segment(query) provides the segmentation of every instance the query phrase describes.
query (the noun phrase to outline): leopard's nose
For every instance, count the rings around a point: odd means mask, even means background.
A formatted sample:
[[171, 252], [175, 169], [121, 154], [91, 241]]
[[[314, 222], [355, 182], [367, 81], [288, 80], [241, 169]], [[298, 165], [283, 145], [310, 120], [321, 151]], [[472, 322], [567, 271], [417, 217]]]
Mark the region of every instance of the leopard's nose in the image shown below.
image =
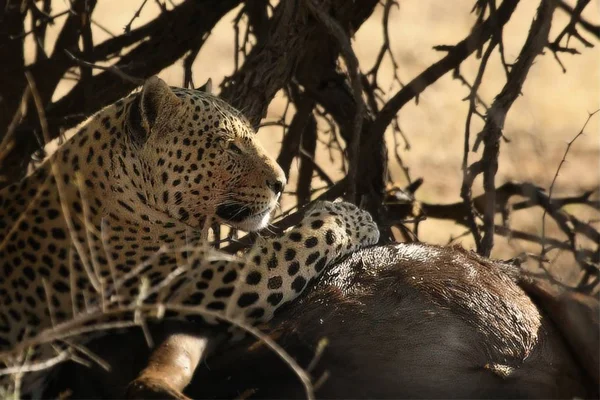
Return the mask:
[[273, 181], [267, 180], [266, 182], [267, 186], [277, 195], [281, 194], [285, 185], [285, 181], [283, 181], [278, 179]]

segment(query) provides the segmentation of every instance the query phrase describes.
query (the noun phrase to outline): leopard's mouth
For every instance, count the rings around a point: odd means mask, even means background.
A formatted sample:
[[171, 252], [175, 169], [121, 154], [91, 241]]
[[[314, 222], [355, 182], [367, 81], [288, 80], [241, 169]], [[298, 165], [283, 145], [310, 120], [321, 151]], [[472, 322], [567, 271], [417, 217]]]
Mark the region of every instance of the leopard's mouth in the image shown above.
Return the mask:
[[229, 203], [219, 205], [216, 211], [216, 215], [226, 223], [241, 229], [247, 230], [248, 227], [255, 229], [261, 228], [265, 223], [260, 223], [257, 221], [263, 221], [271, 212], [273, 207], [267, 207], [259, 212], [255, 212], [246, 204], [239, 202], [227, 202]]
[[242, 203], [236, 202], [228, 202], [228, 203], [219, 205], [216, 211], [216, 215], [225, 221], [234, 223], [241, 222], [246, 219], [250, 217], [253, 213], [250, 207]]

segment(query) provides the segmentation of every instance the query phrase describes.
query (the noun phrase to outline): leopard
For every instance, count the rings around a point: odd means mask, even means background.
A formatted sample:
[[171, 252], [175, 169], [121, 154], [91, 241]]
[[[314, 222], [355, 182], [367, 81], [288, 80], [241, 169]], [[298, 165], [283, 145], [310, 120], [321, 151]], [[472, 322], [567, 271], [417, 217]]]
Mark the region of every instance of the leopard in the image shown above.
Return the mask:
[[21, 393], [34, 393], [45, 379], [41, 366], [49, 364], [65, 351], [74, 349], [100, 320], [107, 327], [120, 327], [127, 322], [142, 325], [149, 319], [198, 317], [182, 311], [180, 307], [196, 307], [206, 323], [240, 321], [255, 326], [269, 321], [278, 309], [296, 298], [323, 270], [353, 251], [376, 244], [380, 233], [369, 213], [350, 203], [323, 201], [306, 210], [301, 222], [278, 235], [258, 238], [246, 253], [229, 255], [206, 244], [206, 227], [218, 222], [250, 233], [267, 227], [287, 183], [285, 174], [259, 142], [254, 129], [242, 113], [218, 97], [200, 90], [172, 87], [155, 75], [129, 94], [91, 116], [78, 127], [78, 131], [28, 176], [0, 191], [0, 365], [5, 378], [15, 371], [22, 373]]

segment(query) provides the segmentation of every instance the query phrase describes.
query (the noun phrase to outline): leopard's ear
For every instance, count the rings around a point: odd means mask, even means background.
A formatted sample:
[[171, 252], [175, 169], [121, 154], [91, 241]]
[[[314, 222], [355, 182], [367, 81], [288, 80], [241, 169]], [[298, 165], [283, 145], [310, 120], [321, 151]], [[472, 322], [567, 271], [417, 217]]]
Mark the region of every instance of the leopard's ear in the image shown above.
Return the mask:
[[212, 79], [210, 78], [209, 77], [205, 84], [196, 88], [195, 90], [201, 91], [205, 92], [209, 94], [213, 94], [212, 85]]
[[145, 82], [142, 89], [132, 104], [129, 111], [127, 124], [129, 133], [133, 142], [139, 145], [143, 145], [152, 133], [159, 132], [163, 122], [173, 115], [181, 105], [181, 101], [164, 81], [156, 76], [153, 76]]

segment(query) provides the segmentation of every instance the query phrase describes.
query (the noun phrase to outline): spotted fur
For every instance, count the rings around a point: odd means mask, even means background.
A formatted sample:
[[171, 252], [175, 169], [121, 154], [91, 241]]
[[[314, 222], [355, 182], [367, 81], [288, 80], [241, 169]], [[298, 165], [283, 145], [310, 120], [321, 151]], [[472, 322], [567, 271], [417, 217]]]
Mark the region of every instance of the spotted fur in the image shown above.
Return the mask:
[[[200, 231], [209, 217], [243, 230], [256, 230], [265, 226], [285, 184], [284, 173], [259, 145], [250, 126], [240, 113], [218, 98], [195, 90], [170, 88], [158, 78], [150, 78], [141, 90], [102, 110], [88, 120], [77, 133], [31, 175], [0, 192], [0, 364], [10, 367], [19, 364], [32, 339], [52, 341], [45, 335], [53, 325], [56, 330], [99, 309], [135, 304], [179, 304], [196, 306], [254, 323], [268, 321], [279, 307], [298, 296], [312, 279], [334, 261], [358, 248], [374, 244], [380, 235], [369, 214], [347, 203], [320, 203], [308, 213], [301, 223], [279, 237], [259, 240], [244, 257], [232, 257], [209, 249], [197, 242]], [[40, 346], [35, 354], [37, 358], [51, 357], [50, 346]]]

